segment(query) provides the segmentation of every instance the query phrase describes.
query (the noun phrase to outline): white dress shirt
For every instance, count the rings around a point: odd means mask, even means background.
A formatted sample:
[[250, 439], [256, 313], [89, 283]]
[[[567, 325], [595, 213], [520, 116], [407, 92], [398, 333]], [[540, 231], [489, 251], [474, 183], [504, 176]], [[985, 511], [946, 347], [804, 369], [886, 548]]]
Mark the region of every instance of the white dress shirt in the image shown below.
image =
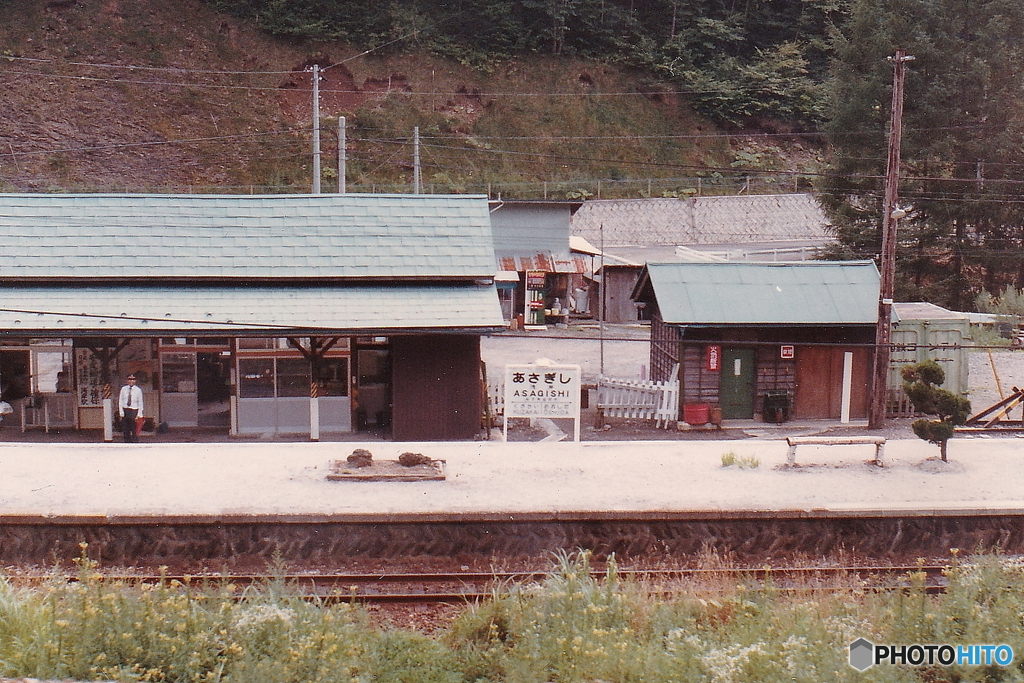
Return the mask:
[[[140, 387], [136, 385], [126, 385], [121, 388], [118, 405], [118, 414], [123, 415], [124, 408], [131, 408], [138, 410], [137, 417], [143, 417], [143, 393]], [[129, 396], [131, 400], [129, 404]]]

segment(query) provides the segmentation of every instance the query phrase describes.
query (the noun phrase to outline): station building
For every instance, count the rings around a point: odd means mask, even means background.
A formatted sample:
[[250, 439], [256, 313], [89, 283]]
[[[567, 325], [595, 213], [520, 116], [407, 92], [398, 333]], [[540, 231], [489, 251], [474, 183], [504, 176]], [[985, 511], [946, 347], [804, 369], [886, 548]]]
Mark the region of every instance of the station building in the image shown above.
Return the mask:
[[664, 380], [679, 365], [681, 416], [698, 407], [719, 410], [723, 419], [840, 419], [845, 409], [854, 420], [867, 416], [880, 275], [872, 261], [827, 262], [807, 261], [786, 263], [756, 262], [696, 262], [648, 263], [642, 271], [631, 298], [644, 306], [651, 318], [651, 355], [652, 379]]
[[320, 434], [380, 428], [399, 441], [472, 438], [480, 431], [484, 392], [480, 358], [480, 335], [505, 327], [493, 278], [497, 273], [487, 197], [471, 195], [296, 195], [0, 194], [0, 395], [16, 409], [3, 426], [106, 429], [111, 401], [127, 374], [134, 373], [144, 391], [147, 428], [211, 427], [233, 434]]

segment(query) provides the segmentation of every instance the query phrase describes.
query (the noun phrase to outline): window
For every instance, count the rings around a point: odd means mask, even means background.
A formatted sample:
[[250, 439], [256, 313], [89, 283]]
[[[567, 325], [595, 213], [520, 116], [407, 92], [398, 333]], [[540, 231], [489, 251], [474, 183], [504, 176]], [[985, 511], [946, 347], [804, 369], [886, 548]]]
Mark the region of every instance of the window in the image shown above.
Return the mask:
[[348, 358], [327, 358], [320, 361], [317, 380], [319, 396], [348, 396]]
[[277, 340], [274, 338], [238, 338], [238, 349], [274, 349], [277, 345]]
[[191, 353], [170, 353], [161, 355], [161, 388], [164, 393], [196, 393], [196, 356]]
[[274, 367], [274, 358], [243, 359], [239, 359], [239, 397], [244, 398], [252, 398], [271, 397], [275, 396]]
[[310, 393], [310, 363], [304, 358], [278, 358], [277, 363], [277, 397], [308, 397]]

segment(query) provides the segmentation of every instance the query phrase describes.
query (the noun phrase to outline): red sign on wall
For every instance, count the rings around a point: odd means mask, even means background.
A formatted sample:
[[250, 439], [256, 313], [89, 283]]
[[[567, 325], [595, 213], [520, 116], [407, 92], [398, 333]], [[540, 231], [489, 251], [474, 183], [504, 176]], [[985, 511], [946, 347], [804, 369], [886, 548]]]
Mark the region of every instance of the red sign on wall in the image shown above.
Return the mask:
[[791, 359], [795, 358], [795, 347], [791, 345], [784, 345], [780, 347], [780, 357], [783, 359]]
[[721, 347], [718, 345], [709, 345], [705, 347], [705, 366], [707, 371], [719, 371], [721, 363]]

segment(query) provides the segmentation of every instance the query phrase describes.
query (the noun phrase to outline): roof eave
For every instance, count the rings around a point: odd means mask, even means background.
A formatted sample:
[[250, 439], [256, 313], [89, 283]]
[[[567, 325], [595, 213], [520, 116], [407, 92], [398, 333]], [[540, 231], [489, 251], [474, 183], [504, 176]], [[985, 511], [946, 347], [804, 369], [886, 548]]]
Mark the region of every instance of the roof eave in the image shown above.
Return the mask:
[[491, 334], [507, 329], [501, 326], [489, 326], [431, 327], [420, 326], [412, 327], [331, 328], [304, 327], [300, 328], [248, 328], [244, 327], [195, 329], [186, 327], [140, 329], [94, 328], [57, 329], [52, 328], [18, 329], [0, 330], [0, 338], [58, 338], [67, 339], [104, 337], [137, 338], [177, 337], [181, 336], [210, 338], [217, 337], [272, 337], [377, 336], [390, 336], [432, 334]]

